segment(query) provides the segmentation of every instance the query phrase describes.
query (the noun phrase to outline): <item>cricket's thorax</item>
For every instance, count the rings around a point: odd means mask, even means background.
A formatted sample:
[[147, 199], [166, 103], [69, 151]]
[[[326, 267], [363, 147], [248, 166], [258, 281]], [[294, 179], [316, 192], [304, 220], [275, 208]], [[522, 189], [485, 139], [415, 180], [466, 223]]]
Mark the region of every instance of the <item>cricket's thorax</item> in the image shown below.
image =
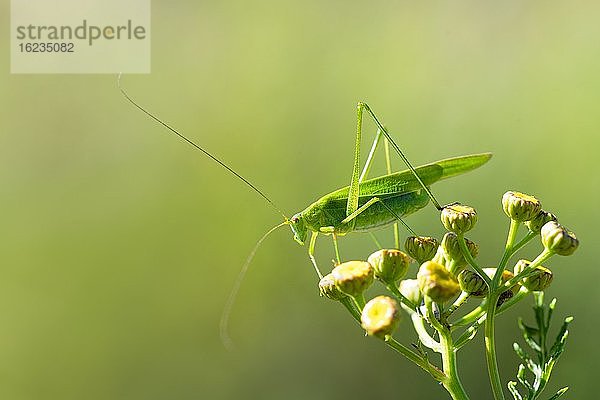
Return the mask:
[[[336, 234], [344, 234], [353, 231], [365, 231], [388, 225], [396, 221], [396, 217], [388, 210], [391, 209], [399, 218], [408, 215], [424, 207], [430, 199], [424, 190], [418, 190], [407, 193], [393, 193], [376, 195], [385, 205], [380, 202], [374, 203], [356, 217], [353, 223], [341, 224], [346, 217], [347, 198], [328, 195], [323, 197], [304, 210], [302, 214], [307, 227], [312, 231], [320, 232], [322, 228], [333, 227]], [[375, 196], [369, 195], [359, 197], [359, 207]]]

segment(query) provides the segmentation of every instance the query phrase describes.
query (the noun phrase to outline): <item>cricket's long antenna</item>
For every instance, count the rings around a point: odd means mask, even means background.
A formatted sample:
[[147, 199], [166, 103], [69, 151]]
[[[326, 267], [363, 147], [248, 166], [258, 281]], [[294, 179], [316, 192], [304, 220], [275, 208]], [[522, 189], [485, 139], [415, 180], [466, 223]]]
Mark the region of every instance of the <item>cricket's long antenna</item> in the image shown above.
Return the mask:
[[424, 183], [417, 173], [415, 169], [399, 147], [391, 137], [385, 128], [371, 109], [366, 103], [361, 103], [362, 107], [367, 110], [375, 122], [377, 126], [392, 145], [403, 161], [408, 167], [426, 192], [434, 205], [440, 212], [443, 208], [437, 200], [431, 191]]
[[256, 192], [264, 199], [279, 213], [283, 216], [286, 221], [288, 220], [287, 216], [260, 190], [254, 185], [226, 164], [203, 148], [157, 117], [148, 111], [131, 98], [121, 85], [121, 72], [118, 76], [117, 83], [119, 90], [126, 99], [137, 108], [149, 117], [160, 124], [192, 146], [203, 153], [218, 164], [224, 168]]
[[232, 289], [229, 295], [221, 316], [219, 327], [221, 340], [226, 349], [231, 350], [233, 349], [233, 342], [230, 337], [228, 328], [230, 316], [238, 294], [239, 290], [249, 268], [249, 266], [255, 255], [258, 249], [266, 238], [277, 229], [289, 223], [286, 221], [272, 228], [260, 238], [248, 256], [239, 273]]

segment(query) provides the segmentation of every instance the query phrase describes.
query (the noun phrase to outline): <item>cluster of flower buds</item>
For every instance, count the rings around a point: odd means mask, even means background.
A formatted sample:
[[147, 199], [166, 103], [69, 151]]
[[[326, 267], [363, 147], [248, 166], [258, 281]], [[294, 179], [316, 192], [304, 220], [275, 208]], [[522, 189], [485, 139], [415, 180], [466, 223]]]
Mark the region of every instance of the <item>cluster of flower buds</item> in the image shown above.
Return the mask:
[[541, 204], [535, 197], [515, 191], [508, 191], [503, 195], [502, 202], [503, 209], [507, 216], [516, 222], [524, 222], [525, 224], [532, 233], [540, 233], [545, 249], [551, 253], [565, 256], [570, 255], [577, 249], [579, 242], [574, 233], [559, 224], [555, 215], [542, 209]]
[[[504, 269], [498, 277], [496, 268], [479, 268], [474, 260], [480, 251], [478, 245], [463, 236], [477, 224], [477, 213], [472, 207], [456, 203], [442, 208], [441, 221], [447, 231], [440, 242], [434, 238], [426, 236], [409, 236], [404, 243], [405, 252], [397, 249], [381, 249], [370, 255], [366, 261], [348, 261], [336, 266], [331, 273], [321, 279], [319, 286], [321, 295], [336, 301], [355, 300], [355, 306], [361, 313], [361, 325], [369, 335], [387, 339], [398, 326], [400, 315], [399, 300], [406, 306], [419, 306], [425, 297], [441, 305], [455, 298], [462, 292], [463, 299], [469, 296], [483, 298], [490, 294], [490, 287], [494, 288], [498, 306], [515, 296], [523, 287], [531, 292], [544, 290], [552, 283], [553, 276], [550, 270], [540, 265], [542, 259], [535, 265], [526, 260], [520, 260], [511, 271]], [[528, 240], [539, 234], [546, 253], [539, 255], [570, 255], [576, 250], [579, 243], [575, 235], [558, 223], [555, 215], [542, 209], [541, 204], [535, 197], [510, 190], [502, 198], [502, 208], [506, 215], [511, 218], [511, 231], [520, 224], [525, 224], [529, 231]], [[364, 294], [376, 279], [388, 287], [396, 299], [386, 296], [378, 296], [365, 303]], [[412, 258], [420, 265], [416, 279], [405, 279]], [[518, 275], [519, 283], [513, 278]]]

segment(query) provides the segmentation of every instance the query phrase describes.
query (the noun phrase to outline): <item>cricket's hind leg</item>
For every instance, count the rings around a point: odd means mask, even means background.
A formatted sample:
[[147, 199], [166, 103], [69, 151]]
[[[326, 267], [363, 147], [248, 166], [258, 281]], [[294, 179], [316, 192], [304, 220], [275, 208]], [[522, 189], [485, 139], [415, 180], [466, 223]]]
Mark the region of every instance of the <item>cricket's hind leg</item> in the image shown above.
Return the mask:
[[366, 103], [360, 102], [358, 104], [358, 121], [360, 125], [362, 122], [362, 115], [365, 109], [366, 110], [382, 133], [392, 146], [396, 152], [411, 171], [417, 180], [421, 185], [426, 192], [429, 197], [436, 208], [440, 211], [444, 208], [440, 204], [435, 197], [429, 188], [425, 184], [416, 172], [415, 169], [397, 144], [392, 138], [369, 106]]

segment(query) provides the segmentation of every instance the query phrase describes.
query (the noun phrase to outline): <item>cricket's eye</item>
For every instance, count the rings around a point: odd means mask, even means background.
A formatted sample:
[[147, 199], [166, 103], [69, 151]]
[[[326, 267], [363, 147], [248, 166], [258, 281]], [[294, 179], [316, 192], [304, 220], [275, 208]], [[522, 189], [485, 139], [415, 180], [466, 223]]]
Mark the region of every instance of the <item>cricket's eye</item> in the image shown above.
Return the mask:
[[295, 216], [293, 218], [292, 216], [291, 222], [295, 224], [296, 223], [299, 221], [299, 218]]

